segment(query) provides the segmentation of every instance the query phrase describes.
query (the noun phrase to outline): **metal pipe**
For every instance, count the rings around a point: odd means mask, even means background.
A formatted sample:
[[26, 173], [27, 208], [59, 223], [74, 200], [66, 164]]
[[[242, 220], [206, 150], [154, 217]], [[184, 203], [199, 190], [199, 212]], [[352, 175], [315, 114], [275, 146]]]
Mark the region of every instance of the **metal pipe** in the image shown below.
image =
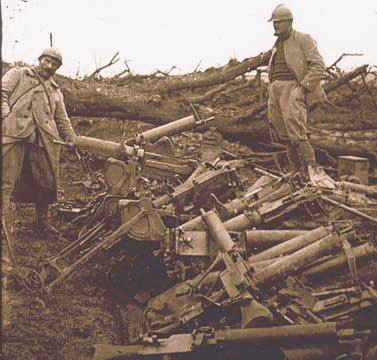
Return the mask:
[[245, 235], [247, 246], [248, 248], [252, 248], [257, 247], [255, 248], [267, 247], [279, 244], [298, 236], [309, 232], [309, 230], [267, 230], [256, 229], [252, 230], [246, 230]]
[[258, 261], [265, 260], [293, 253], [294, 252], [305, 247], [326, 236], [333, 231], [333, 226], [321, 226], [304, 234], [298, 236], [287, 241], [272, 247], [258, 254], [249, 257], [248, 261], [252, 263]]
[[349, 239], [355, 236], [355, 233], [348, 228], [346, 233], [345, 231], [341, 236], [337, 233], [332, 233], [321, 239], [289, 255], [267, 267], [262, 271], [255, 274], [253, 279], [254, 283], [257, 287], [264, 287], [275, 282], [279, 281], [304, 267], [304, 266], [325, 255], [342, 243], [342, 239]]
[[[320, 274], [327, 273], [331, 271], [335, 271], [343, 268], [348, 266], [347, 256], [344, 254], [329, 259], [319, 264], [311, 266], [300, 274], [306, 278], [311, 279], [316, 277]], [[377, 249], [371, 243], [366, 243], [355, 247], [352, 250], [354, 256], [355, 256], [357, 263], [364, 261], [377, 255]]]
[[185, 131], [195, 128], [198, 126], [206, 126], [208, 122], [209, 122], [215, 119], [214, 115], [206, 119], [202, 120], [198, 120], [192, 115], [185, 117], [168, 123], [145, 131], [135, 136], [135, 143], [140, 144], [150, 143], [155, 141], [163, 136], [171, 136], [179, 133]]
[[[298, 344], [325, 342], [336, 342], [338, 338], [337, 333], [337, 327], [335, 322], [326, 322], [326, 323], [303, 325], [291, 325], [260, 328], [238, 329], [229, 329], [219, 330], [215, 332], [216, 343], [226, 344], [247, 343], [258, 345], [267, 344], [269, 345], [274, 344], [279, 345]], [[209, 339], [209, 344], [212, 339]]]

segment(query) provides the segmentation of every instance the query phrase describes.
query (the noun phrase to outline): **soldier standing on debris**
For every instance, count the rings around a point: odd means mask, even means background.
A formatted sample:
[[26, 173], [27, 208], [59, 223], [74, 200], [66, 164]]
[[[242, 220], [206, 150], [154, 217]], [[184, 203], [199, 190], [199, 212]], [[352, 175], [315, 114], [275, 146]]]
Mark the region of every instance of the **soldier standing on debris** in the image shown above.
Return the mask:
[[315, 172], [317, 168], [314, 151], [308, 139], [307, 122], [307, 108], [314, 103], [327, 100], [326, 95], [319, 81], [324, 74], [325, 66], [323, 60], [318, 51], [316, 43], [310, 35], [295, 31], [292, 27], [293, 18], [292, 13], [285, 5], [281, 4], [275, 8], [269, 21], [272, 21], [275, 31], [274, 35], [278, 38], [275, 42], [269, 64], [269, 78], [270, 84], [268, 106], [268, 118], [280, 141], [286, 145], [288, 159], [291, 170], [300, 172], [306, 179], [309, 172]]
[[12, 223], [12, 205], [10, 201], [13, 193], [14, 201], [21, 202], [31, 202], [36, 204], [37, 228], [47, 234], [56, 234], [57, 230], [48, 219], [48, 210], [49, 204], [55, 202], [57, 198], [58, 174], [60, 147], [52, 141], [62, 139], [74, 143], [76, 136], [68, 117], [61, 92], [52, 77], [56, 71], [62, 64], [62, 56], [56, 48], [47, 48], [39, 57], [39, 65], [31, 67], [15, 67], [8, 71], [2, 79], [1, 98], [2, 127], [2, 222], [11, 235]]

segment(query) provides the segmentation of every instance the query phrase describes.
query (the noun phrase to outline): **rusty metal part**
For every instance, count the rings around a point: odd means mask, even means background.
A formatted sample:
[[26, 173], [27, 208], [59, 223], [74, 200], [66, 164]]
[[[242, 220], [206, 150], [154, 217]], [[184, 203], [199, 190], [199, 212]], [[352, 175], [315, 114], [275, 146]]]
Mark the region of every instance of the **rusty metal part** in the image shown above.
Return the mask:
[[185, 131], [193, 129], [204, 129], [210, 125], [215, 119], [214, 116], [201, 120], [192, 115], [185, 117], [168, 123], [145, 131], [137, 135], [133, 138], [125, 142], [132, 141], [139, 145], [150, 143], [155, 141], [163, 136], [171, 136], [179, 133]]
[[151, 199], [146, 197], [136, 200], [119, 200], [119, 206], [122, 223], [126, 223], [138, 216], [138, 221], [134, 223], [128, 232], [128, 236], [139, 241], [162, 241], [164, 238], [167, 230], [161, 218], [162, 215], [166, 213], [164, 210], [156, 209]]
[[341, 208], [347, 211], [364, 219], [374, 223], [377, 224], [377, 218], [370, 216], [358, 210], [343, 204], [324, 195], [321, 195], [321, 198], [325, 201], [331, 204]]
[[75, 143], [78, 148], [88, 151], [93, 154], [108, 158], [110, 157], [124, 161], [130, 159], [137, 161], [140, 174], [144, 174], [158, 179], [167, 177], [168, 176], [181, 175], [187, 177], [193, 172], [196, 162], [166, 155], [148, 152], [144, 149], [138, 146], [129, 146], [123, 143], [118, 143], [110, 141], [107, 141], [92, 137], [78, 136]]
[[[220, 217], [223, 221], [228, 219], [238, 214], [243, 211], [249, 206], [256, 206], [263, 201], [273, 201], [271, 200], [283, 196], [280, 194], [288, 194], [290, 191], [290, 186], [288, 183], [282, 184], [283, 178], [273, 179], [268, 176], [263, 176], [247, 190], [245, 194], [239, 198], [234, 199], [224, 204], [218, 201], [217, 198], [213, 198], [212, 206], [219, 213]], [[182, 229], [187, 230], [200, 230], [205, 228], [202, 218], [199, 216], [182, 225]]]
[[[138, 222], [143, 220], [143, 216], [149, 211], [145, 209], [135, 213], [133, 217], [126, 222], [122, 223], [117, 229], [109, 234], [108, 233], [105, 228], [106, 222], [106, 218], [95, 226], [82, 237], [80, 237], [74, 242], [66, 247], [62, 252], [46, 261], [44, 268], [46, 272], [54, 273], [54, 279], [43, 287], [45, 291], [50, 292], [60, 283], [73, 275], [93, 257], [100, 252], [108, 250], [117, 244]], [[73, 257], [72, 255], [74, 251], [78, 252], [78, 258]]]
[[281, 197], [274, 201], [263, 203], [259, 206], [253, 206], [245, 211], [244, 213], [234, 217], [225, 222], [224, 224], [228, 231], [241, 231], [261, 224], [262, 223], [267, 223], [282, 217], [291, 211], [308, 202], [318, 201], [320, 197], [320, 194], [317, 188], [311, 187], [307, 187]]
[[375, 186], [371, 186], [360, 184], [358, 184], [346, 181], [339, 181], [341, 182], [336, 182], [336, 186], [341, 190], [346, 191], [354, 191], [358, 192], [372, 196], [376, 196], [377, 194], [377, 187]]
[[256, 287], [265, 287], [280, 280], [304, 267], [304, 266], [328, 253], [335, 248], [340, 246], [342, 238], [349, 239], [355, 237], [355, 233], [351, 227], [346, 229], [340, 234], [336, 232], [332, 233], [317, 241], [289, 255], [267, 267], [261, 272], [255, 274], [253, 280]]
[[176, 210], [179, 213], [184, 212], [185, 209], [191, 206], [199, 206], [207, 200], [210, 193], [212, 193], [221, 196], [234, 189], [243, 187], [238, 176], [236, 169], [220, 168], [222, 169], [211, 169], [186, 181], [172, 190], [172, 192], [161, 196], [153, 201], [154, 206], [158, 208], [169, 205], [172, 211]]
[[[301, 275], [308, 279], [312, 279], [319, 276], [321, 274], [327, 273], [341, 269], [347, 266], [347, 259], [346, 255], [338, 255], [325, 260], [319, 263], [311, 265], [309, 268], [303, 270]], [[377, 256], [377, 249], [371, 243], [366, 243], [353, 248], [353, 253], [358, 264], [364, 261], [373, 257]]]
[[[349, 341], [343, 344], [342, 339], [346, 333], [354, 339], [358, 340], [361, 335], [352, 330], [344, 330], [338, 331], [335, 323], [328, 323], [304, 325], [296, 325], [247, 329], [232, 329], [216, 330], [212, 328], [198, 328], [191, 333], [175, 334], [165, 337], [155, 335], [143, 337], [139, 344], [131, 345], [119, 345], [97, 344], [93, 346], [94, 353], [93, 360], [109, 360], [131, 355], [147, 356], [186, 353], [201, 351], [211, 348], [235, 349], [239, 346], [246, 345], [250, 347], [257, 346], [283, 346], [289, 359], [298, 359], [293, 356], [301, 353], [304, 357], [299, 360], [310, 359], [309, 355], [318, 355], [318, 351], [313, 350], [314, 344], [321, 349], [320, 353], [326, 355], [323, 350], [332, 348], [332, 354], [347, 353], [353, 352], [355, 348], [355, 342]], [[310, 351], [301, 350], [297, 347], [305, 344], [312, 345]]]
[[210, 210], [211, 211], [206, 212], [201, 208], [201, 215], [204, 221], [207, 225], [210, 233], [222, 252], [228, 252], [232, 250], [235, 244], [222, 222], [218, 215], [214, 211]]
[[313, 308], [313, 312], [317, 314], [327, 321], [334, 321], [347, 315], [376, 305], [377, 303], [376, 290], [373, 286], [372, 288], [367, 288], [364, 290], [353, 293], [352, 292], [348, 292], [323, 299], [316, 302]]
[[273, 319], [272, 313], [263, 305], [256, 301], [250, 290], [252, 291], [252, 283], [250, 273], [250, 265], [245, 261], [237, 250], [233, 241], [218, 215], [213, 211], [204, 212], [204, 210], [200, 210], [204, 221], [208, 227], [211, 236], [215, 241], [223, 255], [222, 256], [226, 269], [220, 273], [220, 278], [229, 297], [234, 298], [240, 297], [243, 300], [240, 306], [241, 314], [241, 324], [242, 328], [251, 327], [256, 324], [267, 323]]
[[42, 291], [44, 284], [44, 277], [38, 272], [34, 269], [28, 266], [24, 266], [19, 264], [14, 251], [12, 242], [14, 241], [13, 239], [11, 225], [9, 222], [7, 215], [2, 215], [2, 230], [4, 233], [9, 256], [12, 266], [10, 273], [14, 276], [21, 285], [32, 293]]
[[246, 243], [248, 248], [264, 248], [286, 242], [287, 241], [300, 235], [306, 234], [310, 230], [268, 230], [255, 229], [251, 230], [245, 230]]
[[272, 247], [255, 255], [249, 257], [248, 261], [252, 263], [258, 261], [271, 259], [280, 256], [290, 254], [326, 236], [333, 231], [333, 226], [331, 225], [326, 227], [322, 226], [315, 229], [304, 234], [298, 236], [287, 241]]

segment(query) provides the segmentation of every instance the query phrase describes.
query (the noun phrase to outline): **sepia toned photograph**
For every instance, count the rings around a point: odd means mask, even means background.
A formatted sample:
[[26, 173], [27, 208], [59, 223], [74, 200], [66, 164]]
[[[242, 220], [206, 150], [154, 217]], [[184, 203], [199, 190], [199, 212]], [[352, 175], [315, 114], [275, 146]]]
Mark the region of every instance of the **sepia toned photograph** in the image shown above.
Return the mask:
[[210, 360], [377, 360], [377, 49], [374, 38], [377, 33], [377, 1], [254, 1], [145, 0], [1, 0], [1, 187], [1, 360]]

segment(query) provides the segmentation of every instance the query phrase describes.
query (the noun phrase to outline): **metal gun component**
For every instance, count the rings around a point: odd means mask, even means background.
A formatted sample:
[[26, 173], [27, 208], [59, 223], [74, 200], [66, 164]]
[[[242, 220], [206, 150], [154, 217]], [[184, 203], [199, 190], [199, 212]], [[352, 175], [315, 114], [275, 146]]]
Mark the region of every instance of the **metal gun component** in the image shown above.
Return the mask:
[[364, 219], [374, 223], [377, 224], [377, 218], [375, 218], [364, 213], [358, 210], [343, 204], [337, 201], [327, 197], [328, 196], [321, 195], [321, 198], [325, 201], [331, 204], [341, 208], [347, 211]]
[[328, 253], [335, 248], [340, 246], [342, 239], [350, 239], [356, 236], [352, 227], [344, 229], [341, 233], [334, 232], [315, 242], [291, 254], [286, 256], [282, 259], [275, 262], [271, 265], [265, 268], [264, 271], [260, 272], [254, 274], [253, 280], [256, 287], [264, 287], [277, 282], [308, 264]]
[[248, 248], [266, 248], [270, 246], [274, 246], [285, 242], [298, 236], [306, 234], [310, 231], [308, 230], [269, 230], [256, 229], [252, 230], [246, 230], [245, 233], [246, 243]]
[[118, 143], [99, 139], [91, 137], [79, 136], [76, 140], [75, 145], [79, 148], [88, 151], [93, 154], [109, 158], [109, 157], [124, 161], [126, 160], [133, 159], [138, 162], [138, 169], [141, 174], [148, 174], [157, 178], [160, 178], [177, 174], [188, 177], [193, 171], [195, 167], [193, 161], [183, 159], [156, 153], [148, 152], [138, 146], [129, 146], [123, 143]]
[[[57, 263], [57, 256], [47, 262], [52, 268], [58, 272], [58, 276], [50, 283], [43, 288], [49, 293], [57, 284], [73, 275], [78, 269], [80, 267], [84, 265], [94, 256], [101, 251], [108, 250], [117, 244], [130, 230], [141, 219], [144, 214], [144, 210], [138, 213], [131, 219], [127, 222], [122, 224], [114, 231], [107, 235], [97, 243], [93, 244], [84, 251], [80, 253], [81, 257], [71, 264], [67, 266], [59, 266]], [[64, 255], [71, 253], [74, 248], [79, 247], [93, 237], [97, 240], [98, 238], [98, 231], [103, 229], [100, 222], [97, 227], [98, 228], [92, 229], [93, 233], [88, 234], [88, 238], [82, 239], [79, 243], [75, 242], [75, 247], [67, 248], [63, 250]]]
[[7, 222], [6, 215], [2, 215], [2, 230], [4, 233], [9, 256], [12, 265], [11, 274], [14, 275], [21, 285], [31, 292], [38, 292], [43, 288], [44, 284], [44, 278], [39, 272], [32, 268], [28, 266], [19, 265], [15, 254], [13, 248], [12, 244], [13, 240], [11, 228], [9, 223]]
[[250, 265], [245, 261], [237, 250], [233, 241], [218, 215], [213, 211], [204, 212], [202, 209], [202, 216], [207, 226], [212, 237], [220, 249], [226, 269], [220, 273], [220, 278], [229, 297], [242, 299], [241, 305], [241, 325], [243, 328], [252, 326], [254, 324], [269, 323], [273, 317], [270, 311], [261, 304], [257, 302], [255, 298], [252, 294], [253, 291], [250, 270]]
[[[300, 235], [307, 234], [311, 231], [305, 230], [248, 230], [243, 232], [230, 232], [230, 234], [237, 247], [245, 253], [249, 253], [256, 248], [265, 248], [271, 244], [276, 245], [281, 244]], [[209, 234], [204, 230], [184, 230], [181, 226], [177, 227], [172, 235], [172, 240], [175, 244], [175, 251], [177, 255], [186, 256], [208, 256], [214, 253], [218, 250], [217, 246], [211, 240]]]
[[327, 321], [332, 321], [361, 310], [373, 306], [377, 305], [377, 293], [375, 287], [365, 287], [364, 285], [365, 290], [359, 291], [359, 289], [355, 292], [347, 292], [320, 300], [316, 302], [313, 308], [313, 311]]
[[372, 196], [376, 196], [377, 194], [377, 187], [375, 186], [371, 186], [344, 181], [339, 181], [341, 182], [336, 182], [336, 186], [341, 190], [346, 191], [353, 191], [362, 193], [368, 195]]
[[[287, 179], [282, 177], [277, 179], [266, 176], [261, 177], [253, 186], [252, 185], [244, 195], [239, 198], [234, 199], [224, 204], [219, 201], [216, 197], [212, 196], [212, 207], [216, 210], [223, 221], [235, 216], [251, 206], [256, 207], [262, 203], [272, 201], [290, 193], [292, 184], [283, 182]], [[187, 230], [201, 230], [205, 228], [202, 217], [199, 216], [182, 225], [182, 229]]]
[[[335, 256], [318, 263], [312, 265], [306, 269], [303, 270], [302, 275], [303, 276], [308, 279], [312, 279], [319, 276], [321, 274], [327, 273], [341, 269], [348, 265], [348, 261], [347, 257], [344, 253], [344, 255]], [[377, 249], [371, 243], [366, 243], [353, 248], [353, 253], [355, 257], [357, 264], [371, 258], [377, 256]]]
[[[284, 347], [284, 353], [288, 354], [288, 359], [298, 359], [292, 356], [299, 354], [303, 355], [318, 354], [318, 350], [307, 352], [303, 348], [300, 353], [299, 347], [303, 345], [315, 345], [319, 348], [323, 347], [320, 353], [325, 354], [322, 350], [332, 348], [332, 353], [352, 353], [355, 349], [356, 340], [363, 338], [370, 333], [348, 329], [338, 330], [335, 323], [329, 322], [320, 324], [296, 325], [254, 328], [255, 329], [230, 329], [216, 330], [212, 328], [205, 327], [197, 329], [190, 333], [174, 334], [168, 337], [150, 336], [144, 336], [139, 344], [131, 345], [119, 345], [97, 344], [93, 345], [93, 360], [110, 360], [131, 355], [146, 356], [189, 353], [218, 349], [223, 353], [229, 349], [246, 351], [255, 347]], [[313, 358], [302, 357], [300, 360]]]
[[326, 227], [322, 226], [317, 228], [313, 230], [282, 243], [272, 247], [260, 253], [253, 255], [249, 257], [248, 261], [253, 263], [258, 261], [271, 259], [280, 256], [290, 254], [306, 246], [311, 244], [329, 234], [334, 230], [332, 225]]
[[184, 131], [195, 129], [204, 129], [209, 126], [215, 120], [214, 116], [202, 120], [198, 119], [193, 115], [188, 116], [151, 129], [138, 134], [133, 138], [125, 141], [126, 143], [133, 142], [139, 145], [147, 144], [148, 143], [152, 143], [160, 138], [164, 136], [171, 136], [180, 133]]
[[263, 203], [259, 206], [253, 205], [241, 214], [225, 222], [224, 224], [228, 231], [240, 231], [257, 226], [263, 223], [267, 223], [282, 217], [293, 210], [306, 203], [318, 201], [320, 197], [320, 194], [317, 188], [306, 187], [295, 192], [281, 197], [276, 200], [271, 202]]
[[172, 192], [162, 196], [155, 200], [153, 205], [157, 208], [171, 204], [167, 207], [173, 211], [175, 208], [177, 213], [181, 213], [187, 210], [187, 208], [195, 206], [195, 207], [202, 206], [208, 199], [208, 195], [212, 193], [223, 197], [231, 191], [237, 188], [241, 188], [242, 185], [238, 176], [236, 169], [220, 168], [222, 169], [211, 169], [188, 180], [174, 188]]

